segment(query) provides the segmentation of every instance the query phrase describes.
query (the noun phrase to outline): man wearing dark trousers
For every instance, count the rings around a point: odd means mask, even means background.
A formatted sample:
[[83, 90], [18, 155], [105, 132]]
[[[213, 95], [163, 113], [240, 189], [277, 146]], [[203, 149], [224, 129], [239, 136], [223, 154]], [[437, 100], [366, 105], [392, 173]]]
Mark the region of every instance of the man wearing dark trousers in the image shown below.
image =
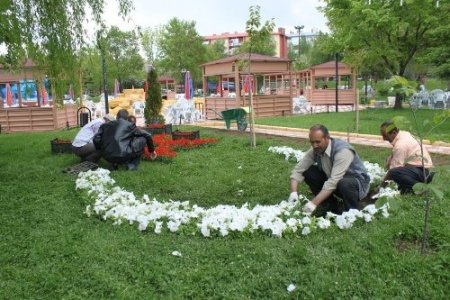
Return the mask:
[[141, 157], [144, 152], [144, 147], [147, 146], [150, 153], [150, 157], [153, 161], [156, 157], [155, 147], [150, 133], [140, 129], [134, 124], [128, 121], [127, 119], [129, 115], [127, 109], [120, 109], [117, 114], [116, 120], [102, 125], [93, 140], [96, 148], [100, 150], [103, 158], [111, 164], [113, 170], [118, 168], [119, 165], [126, 165], [128, 170], [137, 170]]
[[402, 194], [411, 193], [415, 184], [419, 182], [431, 182], [434, 173], [430, 171], [433, 166], [430, 154], [425, 147], [420, 147], [419, 143], [409, 132], [398, 129], [392, 120], [386, 120], [380, 127], [381, 134], [384, 140], [389, 142], [393, 146], [392, 153], [387, 159], [386, 164], [388, 171], [382, 183], [382, 187], [385, 186], [388, 180], [392, 180], [397, 184], [399, 189]]
[[304, 181], [309, 187], [314, 196], [303, 208], [303, 212], [313, 213], [320, 204], [322, 212], [330, 211], [334, 213], [342, 213], [335, 195], [343, 200], [343, 210], [347, 211], [352, 208], [358, 208], [359, 201], [367, 195], [370, 183], [370, 178], [368, 175], [363, 163], [353, 147], [343, 140], [331, 138], [327, 129], [324, 125], [318, 124], [310, 127], [309, 138], [311, 147], [305, 154], [301, 161], [296, 165], [291, 174], [290, 181], [290, 187], [291, 193], [289, 197], [289, 201], [294, 201], [298, 200], [298, 194], [297, 192], [298, 184]]

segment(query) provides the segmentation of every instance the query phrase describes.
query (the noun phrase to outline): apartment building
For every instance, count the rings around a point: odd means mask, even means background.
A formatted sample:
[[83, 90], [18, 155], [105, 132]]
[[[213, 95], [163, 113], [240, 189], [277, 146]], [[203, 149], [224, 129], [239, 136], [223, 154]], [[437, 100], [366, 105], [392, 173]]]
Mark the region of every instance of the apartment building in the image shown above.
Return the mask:
[[[244, 41], [248, 39], [248, 33], [237, 33], [239, 32], [231, 33], [226, 32], [221, 34], [214, 34], [210, 36], [204, 36], [204, 43], [208, 45], [212, 44], [216, 41], [222, 41], [224, 44], [228, 55], [232, 55], [236, 54], [236, 49], [240, 47]], [[272, 37], [276, 44], [276, 57], [284, 58], [288, 58], [288, 36], [287, 36], [284, 28], [278, 28], [277, 31], [273, 32]]]

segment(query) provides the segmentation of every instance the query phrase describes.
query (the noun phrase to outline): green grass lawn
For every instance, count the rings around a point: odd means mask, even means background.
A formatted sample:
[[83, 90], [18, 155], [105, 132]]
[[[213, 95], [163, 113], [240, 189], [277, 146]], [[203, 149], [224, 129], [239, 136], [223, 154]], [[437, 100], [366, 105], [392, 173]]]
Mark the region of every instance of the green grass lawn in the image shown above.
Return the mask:
[[[324, 113], [305, 115], [298, 115], [282, 117], [274, 117], [260, 118], [256, 119], [256, 124], [291, 127], [302, 128], [309, 128], [314, 124], [321, 123], [328, 127], [330, 131], [352, 132], [356, 132], [356, 111], [350, 112]], [[411, 126], [414, 124], [413, 112], [409, 109], [395, 110], [391, 108], [383, 109], [377, 109], [369, 108], [360, 112], [358, 133], [380, 135], [379, 127], [385, 120], [390, 119], [396, 116], [400, 116], [404, 117], [410, 121], [410, 127], [403, 129], [416, 133], [415, 127]], [[422, 127], [423, 132], [428, 132], [433, 124], [433, 116], [441, 111], [425, 109], [417, 110], [417, 119]], [[432, 130], [427, 137], [436, 140], [450, 142], [450, 121], [448, 118], [442, 125]]]
[[[73, 139], [77, 130], [24, 134], [0, 134], [0, 298], [5, 299], [290, 299], [351, 299], [367, 298], [384, 299], [446, 299], [450, 278], [450, 258], [449, 195], [440, 203], [432, 202], [430, 228], [430, 252], [423, 257], [416, 246], [422, 230], [423, 200], [413, 195], [400, 199], [400, 208], [387, 219], [378, 219], [368, 224], [357, 223], [351, 230], [332, 229], [315, 232], [305, 237], [274, 238], [262, 233], [250, 236], [233, 235], [222, 238], [210, 238], [180, 234], [140, 232], [135, 224], [115, 226], [111, 222], [84, 215], [85, 203], [81, 194], [75, 190], [75, 177], [61, 172], [66, 167], [78, 163], [76, 156], [67, 154], [51, 155], [50, 140], [56, 137]], [[267, 151], [269, 146], [290, 146], [304, 151], [309, 147], [306, 141], [287, 138], [259, 136], [256, 149], [250, 149], [248, 134], [201, 128], [201, 137], [215, 136], [221, 140], [216, 145], [188, 151], [182, 151], [169, 163], [143, 161], [137, 172], [118, 171], [111, 173], [118, 185], [138, 195], [146, 194], [161, 201], [188, 200], [193, 204], [209, 207], [221, 204], [276, 204], [289, 196], [288, 177], [295, 163]], [[390, 150], [356, 146], [362, 159], [382, 163]], [[439, 165], [448, 166], [450, 158], [434, 156]], [[286, 289], [291, 282], [298, 287], [289, 294]], [[175, 250], [182, 252], [182, 258], [170, 254]]]

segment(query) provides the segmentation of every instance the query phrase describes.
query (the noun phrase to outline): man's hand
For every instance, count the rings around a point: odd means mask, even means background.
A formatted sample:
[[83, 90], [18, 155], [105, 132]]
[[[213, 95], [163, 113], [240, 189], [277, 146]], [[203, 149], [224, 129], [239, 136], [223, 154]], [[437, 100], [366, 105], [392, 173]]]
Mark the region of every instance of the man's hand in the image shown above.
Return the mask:
[[295, 202], [299, 200], [299, 197], [297, 192], [291, 192], [291, 193], [288, 199], [289, 202]]
[[312, 201], [308, 201], [304, 206], [303, 208], [303, 212], [307, 213], [311, 213], [316, 209], [317, 205], [315, 205]]
[[152, 151], [154, 152], [150, 152], [150, 158], [152, 161], [156, 159], [157, 158], [157, 154], [156, 151]]

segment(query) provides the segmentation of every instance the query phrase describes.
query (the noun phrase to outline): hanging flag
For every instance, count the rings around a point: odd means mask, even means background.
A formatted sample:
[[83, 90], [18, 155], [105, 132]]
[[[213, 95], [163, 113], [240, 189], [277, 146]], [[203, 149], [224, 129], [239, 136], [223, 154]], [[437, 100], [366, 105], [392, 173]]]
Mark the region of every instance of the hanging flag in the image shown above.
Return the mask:
[[8, 106], [12, 106], [13, 98], [11, 87], [9, 83], [6, 83], [6, 103]]
[[251, 90], [252, 90], [252, 79], [250, 75], [246, 75], [244, 78], [244, 82], [243, 86], [244, 88], [244, 92], [247, 93]]
[[42, 100], [42, 105], [46, 105], [47, 101], [47, 93], [45, 88], [42, 88], [41, 92]]

